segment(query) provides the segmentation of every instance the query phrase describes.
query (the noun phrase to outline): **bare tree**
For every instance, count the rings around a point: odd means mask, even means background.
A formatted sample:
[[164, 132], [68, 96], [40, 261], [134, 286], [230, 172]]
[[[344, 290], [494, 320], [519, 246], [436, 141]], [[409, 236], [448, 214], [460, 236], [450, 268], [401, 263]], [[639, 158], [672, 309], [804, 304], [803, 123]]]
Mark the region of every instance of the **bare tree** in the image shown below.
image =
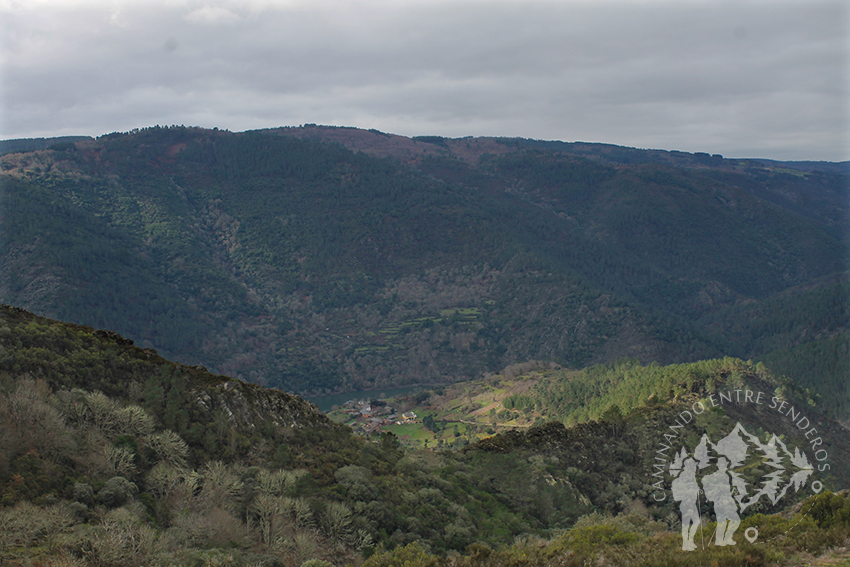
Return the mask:
[[178, 469], [186, 468], [188, 455], [188, 446], [179, 435], [170, 430], [166, 430], [161, 433], [147, 436], [144, 441], [155, 451], [159, 459]]
[[64, 421], [60, 412], [48, 403], [49, 391], [43, 382], [26, 379], [19, 381], [13, 393], [7, 397], [0, 397], [0, 430], [4, 431], [0, 437], [0, 468], [17, 455], [32, 450], [43, 456], [54, 457], [66, 454], [74, 447], [71, 433]]
[[115, 475], [125, 477], [130, 477], [134, 475], [136, 471], [136, 466], [134, 461], [135, 457], [134, 453], [129, 449], [125, 447], [117, 447], [110, 444], [104, 445], [104, 454], [110, 471]]

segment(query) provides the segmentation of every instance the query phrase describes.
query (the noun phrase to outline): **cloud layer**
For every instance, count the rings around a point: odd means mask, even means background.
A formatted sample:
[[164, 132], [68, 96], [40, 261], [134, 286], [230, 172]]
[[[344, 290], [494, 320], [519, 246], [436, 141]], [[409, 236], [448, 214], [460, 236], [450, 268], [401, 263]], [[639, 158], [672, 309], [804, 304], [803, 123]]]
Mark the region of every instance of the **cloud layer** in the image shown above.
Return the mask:
[[241, 130], [311, 122], [372, 128], [404, 135], [482, 136], [488, 135], [605, 142], [633, 146], [708, 152], [740, 157], [850, 160], [848, 102], [848, 10], [846, 2], [716, 2], [685, 0], [672, 2], [420, 0], [362, 1], [88, 1], [0, 1], [0, 17], [3, 40], [0, 73], [0, 138], [106, 133], [157, 124], [185, 124]]

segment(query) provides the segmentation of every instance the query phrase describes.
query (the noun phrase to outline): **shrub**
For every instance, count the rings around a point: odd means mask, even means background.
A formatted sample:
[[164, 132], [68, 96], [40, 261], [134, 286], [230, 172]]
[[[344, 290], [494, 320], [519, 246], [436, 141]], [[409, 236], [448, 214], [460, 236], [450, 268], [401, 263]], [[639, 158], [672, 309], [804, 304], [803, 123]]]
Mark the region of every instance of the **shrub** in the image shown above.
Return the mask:
[[82, 554], [90, 563], [102, 567], [130, 567], [148, 565], [148, 557], [153, 551], [156, 538], [155, 530], [146, 525], [142, 524], [139, 518], [124, 507], [112, 511], [96, 526], [90, 526], [80, 534], [79, 547]]
[[850, 529], [850, 495], [846, 492], [835, 494], [828, 491], [822, 494], [814, 496], [807, 502], [803, 505], [803, 509], [811, 505], [808, 513], [817, 523], [820, 528], [828, 528], [837, 527], [846, 529]]
[[84, 483], [78, 483], [80, 482], [74, 484], [73, 496], [76, 501], [90, 507], [94, 501], [94, 491], [90, 484]]
[[380, 549], [373, 555], [363, 563], [361, 567], [435, 567], [441, 564], [438, 558], [429, 554], [418, 542], [414, 542], [402, 547], [398, 547], [391, 551], [385, 551]]
[[107, 481], [105, 485], [98, 494], [98, 499], [105, 505], [110, 508], [121, 506], [138, 494], [138, 489], [136, 485], [123, 477], [113, 477]]
[[[0, 552], [13, 547], [28, 547], [62, 531], [75, 523], [72, 511], [65, 506], [58, 505], [42, 508], [27, 502], [20, 502], [12, 509], [0, 509]], [[4, 564], [1, 559], [0, 564]]]

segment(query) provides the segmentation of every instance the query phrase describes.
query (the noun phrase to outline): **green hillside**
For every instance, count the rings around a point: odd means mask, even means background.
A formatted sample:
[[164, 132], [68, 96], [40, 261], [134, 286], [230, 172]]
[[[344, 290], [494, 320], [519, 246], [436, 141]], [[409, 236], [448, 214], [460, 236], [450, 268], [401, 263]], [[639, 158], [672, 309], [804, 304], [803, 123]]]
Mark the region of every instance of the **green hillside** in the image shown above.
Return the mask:
[[[785, 397], [825, 418], [848, 415], [846, 336], [837, 336], [832, 339], [807, 343], [803, 348], [811, 352], [779, 351], [766, 358], [768, 364], [727, 357], [674, 365], [642, 364], [637, 359], [624, 359], [580, 369], [565, 369], [551, 363], [532, 362], [508, 366], [499, 373], [483, 378], [386, 398], [378, 397], [378, 403], [386, 403], [396, 415], [413, 410], [418, 418], [413, 423], [385, 424], [379, 430], [393, 433], [407, 446], [459, 449], [498, 433], [520, 431], [552, 421], [558, 421], [569, 426], [601, 419], [610, 419], [650, 407], [667, 404], [688, 396], [696, 389], [743, 391], [748, 385], [770, 394]], [[370, 420], [344, 407], [336, 407], [327, 413], [334, 420], [361, 430], [369, 429]], [[773, 373], [771, 366], [794, 367], [800, 371], [787, 376]], [[811, 368], [805, 361], [818, 361]]]
[[411, 139], [358, 129], [311, 127], [240, 133], [179, 127], [153, 128], [0, 156], [0, 300], [53, 317], [117, 331], [172, 358], [257, 383], [310, 394], [474, 378], [523, 360], [551, 360], [574, 368], [629, 357], [668, 364], [728, 355], [749, 359], [827, 339], [846, 330], [846, 275], [847, 175], [836, 171], [769, 169], [759, 164], [693, 154], [501, 139]]
[[[333, 422], [299, 397], [167, 361], [113, 332], [57, 322], [8, 306], [0, 306], [0, 559], [4, 565], [140, 566], [145, 565], [278, 565], [298, 567], [318, 559], [334, 565], [573, 565], [605, 557], [625, 564], [684, 564], [695, 559], [680, 550], [675, 503], [657, 501], [650, 471], [659, 439], [682, 411], [729, 388], [756, 388], [769, 392], [785, 386], [762, 367], [731, 359], [660, 368], [617, 364], [606, 371], [628, 385], [632, 375], [659, 375], [654, 384], [670, 388], [669, 399], [635, 397], [624, 412], [605, 411], [605, 418], [568, 428], [556, 420], [482, 439], [455, 452], [405, 449], [391, 433], [365, 438]], [[763, 501], [749, 511], [743, 527], [757, 526], [765, 541], [723, 549], [708, 545], [698, 558], [728, 565], [794, 565], [813, 556], [830, 560], [850, 535], [847, 494], [828, 491], [848, 487], [850, 446], [839, 428], [810, 407], [805, 412], [825, 440], [832, 468], [816, 477], [828, 490], [795, 490], [775, 506]], [[742, 419], [752, 431], [781, 433], [790, 447], [801, 435], [788, 420], [769, 411], [727, 406], [701, 414], [688, 435], [715, 435]], [[587, 406], [616, 400], [621, 390], [615, 387], [582, 393]], [[787, 386], [782, 398], [799, 407], [807, 402]], [[749, 483], [765, 473], [758, 467], [746, 471]], [[606, 373], [605, 367], [581, 371], [592, 377]], [[701, 534], [710, 541], [713, 523]], [[539, 376], [539, 385], [558, 379]], [[802, 500], [783, 515], [775, 513]]]
[[52, 138], [28, 138], [22, 139], [0, 140], [0, 155], [11, 153], [26, 152], [48, 149], [58, 149], [62, 150], [67, 149], [79, 141], [92, 140], [92, 138], [87, 136], [63, 136]]

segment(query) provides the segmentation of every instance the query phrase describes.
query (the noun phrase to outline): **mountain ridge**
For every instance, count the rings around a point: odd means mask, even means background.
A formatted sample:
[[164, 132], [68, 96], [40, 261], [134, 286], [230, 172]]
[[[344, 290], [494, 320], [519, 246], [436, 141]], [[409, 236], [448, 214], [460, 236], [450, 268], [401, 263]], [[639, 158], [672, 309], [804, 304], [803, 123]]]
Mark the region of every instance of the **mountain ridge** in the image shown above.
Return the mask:
[[[406, 138], [355, 129], [310, 127], [245, 133], [183, 128], [156, 128], [86, 140], [51, 150], [2, 156], [3, 263], [0, 298], [57, 317], [114, 329], [170, 356], [242, 378], [305, 393], [456, 380], [529, 359], [550, 359], [578, 366], [628, 356], [672, 362], [730, 354], [747, 358], [845, 332], [846, 297], [828, 283], [797, 295], [785, 312], [800, 331], [786, 335], [764, 327], [743, 349], [734, 337], [737, 311], [794, 287], [815, 285], [846, 269], [845, 209], [826, 207], [811, 195], [820, 186], [839, 203], [841, 175], [823, 172], [792, 175], [719, 158], [671, 155], [694, 166], [613, 163], [550, 150], [545, 145], [482, 139]], [[801, 319], [794, 301], [838, 304], [838, 319]], [[743, 181], [772, 195], [785, 192], [802, 196], [804, 215], [757, 196]], [[399, 153], [401, 159], [366, 156], [370, 143], [376, 152]], [[341, 146], [346, 136], [359, 140], [360, 154]], [[330, 144], [296, 137], [343, 137]]]

